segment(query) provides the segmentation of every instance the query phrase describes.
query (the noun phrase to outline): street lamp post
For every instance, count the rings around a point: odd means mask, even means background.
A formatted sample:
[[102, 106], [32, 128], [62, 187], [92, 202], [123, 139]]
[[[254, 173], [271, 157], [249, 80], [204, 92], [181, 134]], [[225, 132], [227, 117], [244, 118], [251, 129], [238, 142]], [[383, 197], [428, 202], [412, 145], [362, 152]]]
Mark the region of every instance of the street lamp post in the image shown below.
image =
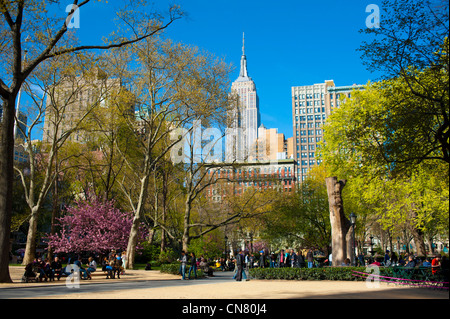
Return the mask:
[[356, 217], [357, 217], [352, 211], [349, 217], [350, 217], [350, 222], [353, 229], [352, 233], [353, 247], [353, 259], [352, 257], [353, 266], [356, 266], [356, 253], [355, 236]]
[[374, 254], [373, 247], [374, 243], [373, 242], [373, 238], [375, 237], [371, 236], [369, 237], [370, 239], [370, 241], [371, 251], [370, 251], [372, 258]]
[[228, 258], [227, 251], [228, 238], [226, 234], [224, 238], [225, 242], [225, 247], [224, 251], [225, 255], [225, 259], [226, 259]]

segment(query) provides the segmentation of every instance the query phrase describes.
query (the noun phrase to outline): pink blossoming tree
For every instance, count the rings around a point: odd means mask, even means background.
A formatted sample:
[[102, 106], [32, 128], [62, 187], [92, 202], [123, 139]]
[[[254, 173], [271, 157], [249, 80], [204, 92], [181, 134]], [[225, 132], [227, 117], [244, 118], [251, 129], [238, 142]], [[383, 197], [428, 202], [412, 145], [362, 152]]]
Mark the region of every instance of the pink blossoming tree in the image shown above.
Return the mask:
[[[53, 235], [48, 235], [49, 245], [53, 247], [54, 252], [71, 252], [76, 253], [87, 252], [104, 253], [110, 250], [115, 249], [126, 250], [129, 236], [133, 220], [133, 216], [129, 213], [123, 212], [114, 207], [114, 201], [107, 201], [103, 202], [98, 199], [91, 199], [86, 201], [78, 201], [76, 205], [71, 207], [67, 208], [67, 215], [58, 219], [58, 225], [61, 231]], [[145, 237], [145, 232], [141, 230], [139, 243], [143, 241]]]

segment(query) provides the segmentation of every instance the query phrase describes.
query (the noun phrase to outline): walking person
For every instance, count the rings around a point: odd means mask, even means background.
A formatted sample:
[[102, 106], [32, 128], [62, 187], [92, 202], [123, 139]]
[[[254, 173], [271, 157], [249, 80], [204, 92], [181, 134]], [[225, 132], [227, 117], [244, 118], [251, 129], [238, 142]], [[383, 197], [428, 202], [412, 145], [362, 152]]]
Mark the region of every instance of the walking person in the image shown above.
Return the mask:
[[241, 250], [240, 250], [236, 257], [236, 266], [237, 270], [236, 275], [236, 281], [242, 281], [244, 261], [243, 251]]
[[285, 256], [283, 248], [278, 256], [278, 266], [279, 268], [283, 268], [285, 265]]
[[125, 268], [127, 265], [127, 260], [126, 251], [124, 251], [121, 253], [122, 263], [122, 271], [121, 273], [122, 275], [125, 274]]
[[305, 262], [302, 250], [299, 250], [297, 256], [297, 267], [300, 268], [304, 268], [305, 266]]
[[289, 252], [291, 250], [287, 249], [285, 252], [285, 265], [283, 266], [288, 267], [290, 267], [291, 263], [291, 256]]
[[243, 277], [245, 277], [245, 280], [248, 281], [249, 279], [249, 271], [251, 263], [251, 259], [248, 252], [245, 252], [244, 263]]
[[297, 256], [292, 248], [290, 251], [290, 267], [293, 268], [294, 268], [297, 263]]
[[186, 253], [183, 251], [182, 250], [180, 259], [177, 260], [181, 262], [180, 269], [180, 273], [182, 276], [181, 280], [185, 280], [185, 274], [186, 270], [187, 258]]
[[197, 261], [194, 252], [191, 252], [191, 256], [189, 261], [190, 265], [188, 277], [189, 280], [191, 277], [191, 273], [193, 269], [194, 273], [195, 279], [197, 279]]
[[276, 264], [276, 257], [274, 253], [273, 252], [270, 256], [270, 268], [275, 268]]
[[307, 259], [308, 264], [308, 268], [313, 268], [313, 263], [314, 261], [312, 249], [309, 249], [309, 250], [306, 257]]
[[265, 255], [264, 251], [260, 251], [259, 267], [261, 268], [265, 268]]

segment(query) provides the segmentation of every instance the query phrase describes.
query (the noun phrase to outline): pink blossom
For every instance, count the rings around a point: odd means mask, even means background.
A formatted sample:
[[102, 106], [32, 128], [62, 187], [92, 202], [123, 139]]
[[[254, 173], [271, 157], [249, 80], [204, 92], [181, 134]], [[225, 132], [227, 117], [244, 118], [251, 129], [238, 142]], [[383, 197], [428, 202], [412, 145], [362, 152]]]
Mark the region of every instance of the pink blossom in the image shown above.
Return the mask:
[[[95, 198], [84, 201], [78, 201], [75, 206], [68, 207], [66, 215], [58, 219], [58, 223], [56, 226], [60, 228], [60, 232], [53, 235], [48, 235], [49, 244], [53, 247], [55, 252], [72, 252], [77, 253], [89, 251], [89, 252], [104, 253], [112, 249], [117, 249], [126, 250], [129, 236], [133, 220], [133, 215], [129, 213], [123, 212], [114, 207], [114, 201], [109, 201], [103, 202]], [[145, 236], [144, 227], [141, 227], [140, 236], [140, 243], [144, 240]]]

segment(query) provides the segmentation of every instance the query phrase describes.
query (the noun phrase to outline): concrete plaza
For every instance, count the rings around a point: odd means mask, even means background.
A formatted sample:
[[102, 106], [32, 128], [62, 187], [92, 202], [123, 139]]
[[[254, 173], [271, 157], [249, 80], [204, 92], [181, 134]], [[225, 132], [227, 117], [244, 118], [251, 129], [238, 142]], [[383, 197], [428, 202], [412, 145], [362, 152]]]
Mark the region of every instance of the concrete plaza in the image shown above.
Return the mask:
[[379, 283], [379, 287], [369, 287], [366, 282], [334, 281], [298, 281], [276, 280], [254, 280], [238, 282], [232, 279], [233, 273], [229, 272], [216, 272], [214, 277], [194, 280], [194, 279], [182, 281], [179, 276], [160, 273], [159, 271], [129, 270], [119, 279], [106, 279], [105, 275], [95, 275], [92, 280], [81, 280], [79, 288], [67, 289], [65, 277], [59, 281], [34, 283], [21, 283], [20, 280], [24, 272], [24, 267], [10, 267], [10, 271], [14, 284], [0, 284], [0, 299], [16, 298], [33, 299], [175, 299], [449, 299], [449, 292], [441, 289], [415, 288], [383, 283]]

